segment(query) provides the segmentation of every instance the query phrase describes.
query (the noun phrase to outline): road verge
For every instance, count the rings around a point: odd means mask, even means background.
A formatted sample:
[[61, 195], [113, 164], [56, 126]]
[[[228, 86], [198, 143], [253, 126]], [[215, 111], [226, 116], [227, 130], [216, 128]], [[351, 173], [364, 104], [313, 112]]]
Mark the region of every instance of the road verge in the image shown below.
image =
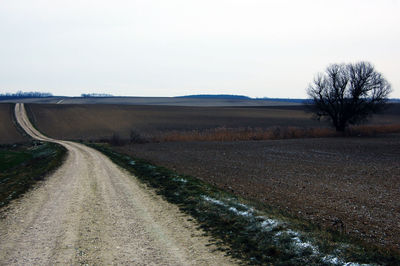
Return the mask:
[[54, 143], [50, 143], [38, 141], [32, 141], [28, 143], [9, 145], [0, 145], [0, 208], [4, 207], [12, 200], [19, 197], [34, 186], [37, 182], [42, 180], [62, 164], [66, 155], [66, 149], [60, 145]]

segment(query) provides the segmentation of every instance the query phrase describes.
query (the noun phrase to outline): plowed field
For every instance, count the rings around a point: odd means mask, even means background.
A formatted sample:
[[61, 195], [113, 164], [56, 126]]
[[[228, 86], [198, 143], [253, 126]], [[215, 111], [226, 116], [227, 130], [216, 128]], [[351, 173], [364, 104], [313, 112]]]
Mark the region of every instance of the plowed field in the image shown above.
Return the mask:
[[399, 240], [400, 236], [400, 134], [370, 138], [339, 138], [230, 142], [185, 142], [140, 144], [116, 148], [139, 158], [144, 158], [156, 164], [164, 166], [182, 173], [194, 176], [245, 197], [254, 199], [326, 227], [344, 232], [382, 246], [400, 248]]
[[17, 129], [14, 124], [13, 119], [13, 114], [14, 110], [13, 108], [13, 104], [0, 104], [0, 144], [10, 144], [18, 142], [22, 142], [28, 140], [28, 138], [22, 135]]

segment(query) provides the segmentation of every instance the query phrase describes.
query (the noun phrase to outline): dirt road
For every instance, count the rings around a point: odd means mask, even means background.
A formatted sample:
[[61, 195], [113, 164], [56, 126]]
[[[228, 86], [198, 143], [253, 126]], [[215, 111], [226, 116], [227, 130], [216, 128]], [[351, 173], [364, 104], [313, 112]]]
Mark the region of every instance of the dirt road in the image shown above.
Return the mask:
[[15, 109], [17, 120], [27, 133], [37, 139], [59, 143], [68, 149], [68, 156], [63, 165], [43, 183], [20, 199], [13, 202], [0, 221], [0, 265], [19, 264], [36, 264], [40, 265], [71, 264], [108, 265], [114, 264], [133, 265], [226, 265], [235, 263], [220, 252], [212, 252], [215, 247], [206, 246], [208, 240], [185, 215], [180, 212], [177, 207], [166, 202], [99, 152], [78, 143], [54, 140], [43, 135], [32, 126], [27, 117], [23, 104], [17, 104]]

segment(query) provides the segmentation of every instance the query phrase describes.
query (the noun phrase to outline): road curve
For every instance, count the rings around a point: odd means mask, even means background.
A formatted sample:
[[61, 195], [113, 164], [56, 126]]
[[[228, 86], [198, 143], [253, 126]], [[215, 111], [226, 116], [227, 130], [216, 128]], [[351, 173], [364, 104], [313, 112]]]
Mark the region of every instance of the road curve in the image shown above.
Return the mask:
[[209, 239], [202, 236], [202, 232], [175, 206], [166, 202], [124, 170], [114, 164], [102, 154], [86, 146], [74, 142], [55, 140], [45, 136], [34, 128], [27, 117], [23, 104], [16, 104], [15, 110], [17, 121], [25, 131], [35, 139], [59, 143], [68, 149], [67, 159], [62, 166], [42, 183], [19, 199], [13, 201], [8, 209], [4, 211], [0, 220], [0, 265], [53, 265], [60, 264], [79, 265], [83, 264], [96, 265], [229, 265], [236, 263], [219, 252], [213, 252], [213, 247], [207, 246]]

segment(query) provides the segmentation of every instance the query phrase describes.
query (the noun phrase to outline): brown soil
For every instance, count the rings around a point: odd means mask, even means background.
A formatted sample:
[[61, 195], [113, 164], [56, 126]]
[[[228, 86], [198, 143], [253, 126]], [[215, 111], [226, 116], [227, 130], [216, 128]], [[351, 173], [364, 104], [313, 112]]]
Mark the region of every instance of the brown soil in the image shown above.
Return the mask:
[[20, 131], [18, 131], [14, 124], [13, 117], [14, 108], [13, 110], [13, 104], [0, 104], [0, 144], [10, 144], [19, 142], [23, 142], [29, 139], [28, 138], [28, 137], [22, 135]]
[[321, 225], [351, 234], [376, 244], [400, 249], [400, 159], [400, 134], [371, 138], [343, 138], [232, 142], [202, 142], [137, 144], [118, 148], [118, 150], [128, 153], [136, 157], [148, 159], [156, 164], [170, 168], [182, 173], [194, 176], [245, 197], [255, 199], [304, 218]]

